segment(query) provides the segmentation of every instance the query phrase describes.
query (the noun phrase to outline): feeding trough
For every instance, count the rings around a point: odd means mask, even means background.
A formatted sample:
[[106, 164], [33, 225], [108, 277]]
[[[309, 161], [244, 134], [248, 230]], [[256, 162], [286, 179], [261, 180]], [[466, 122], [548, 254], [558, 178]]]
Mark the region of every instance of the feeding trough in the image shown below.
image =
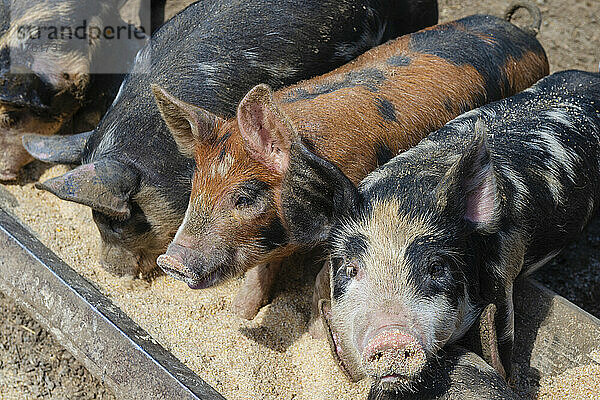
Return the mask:
[[[0, 290], [13, 298], [54, 335], [58, 341], [91, 371], [113, 389], [117, 395], [126, 398], [138, 398], [225, 399], [216, 390], [164, 348], [109, 299], [38, 240], [34, 234], [6, 211], [0, 209]], [[600, 365], [600, 320], [533, 280], [527, 279], [517, 285], [515, 294], [516, 320], [517, 331], [516, 335], [515, 362], [529, 365], [539, 376], [556, 375], [575, 367], [587, 365]]]
[[5, 211], [0, 208], [0, 290], [17, 301], [22, 306], [39, 322], [55, 336], [57, 340], [93, 373], [111, 387], [117, 395], [123, 398], [150, 399], [165, 398], [215, 400], [224, 398], [199, 377], [167, 351], [108, 299], [45, 246], [28, 230]]

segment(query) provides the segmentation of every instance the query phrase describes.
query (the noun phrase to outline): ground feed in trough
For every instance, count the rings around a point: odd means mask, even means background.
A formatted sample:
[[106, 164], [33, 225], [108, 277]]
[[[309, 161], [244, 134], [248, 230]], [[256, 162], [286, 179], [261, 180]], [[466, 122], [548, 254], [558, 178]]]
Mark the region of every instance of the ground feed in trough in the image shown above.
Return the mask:
[[[343, 399], [366, 398], [369, 383], [354, 385], [346, 382], [331, 358], [326, 342], [312, 340], [306, 331], [310, 296], [310, 279], [288, 268], [290, 278], [285, 284], [284, 292], [277, 296], [273, 304], [265, 308], [254, 321], [246, 322], [234, 316], [230, 308], [231, 301], [240, 283], [235, 281], [221, 287], [200, 291], [189, 290], [185, 284], [163, 275], [149, 283], [116, 278], [103, 271], [97, 262], [99, 235], [92, 221], [89, 208], [61, 201], [50, 194], [35, 190], [31, 183], [24, 186], [9, 186], [1, 189], [0, 205], [17, 216], [36, 233], [40, 240], [78, 272], [92, 282], [119, 307], [162, 345], [227, 398], [302, 399]], [[47, 179], [65, 172], [65, 167], [58, 166], [44, 172], [40, 179]]]

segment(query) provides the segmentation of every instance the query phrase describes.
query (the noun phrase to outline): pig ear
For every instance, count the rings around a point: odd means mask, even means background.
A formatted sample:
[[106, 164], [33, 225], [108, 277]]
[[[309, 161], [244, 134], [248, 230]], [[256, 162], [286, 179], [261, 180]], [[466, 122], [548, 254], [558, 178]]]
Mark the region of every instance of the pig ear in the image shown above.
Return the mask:
[[438, 207], [451, 216], [461, 215], [467, 220], [475, 224], [477, 229], [483, 231], [493, 230], [496, 224], [499, 205], [498, 204], [496, 180], [493, 166], [487, 142], [486, 129], [482, 121], [478, 120], [475, 125], [475, 133], [474, 138], [464, 153], [447, 172], [438, 186], [436, 193]]
[[355, 214], [358, 208], [359, 200], [359, 192], [355, 185], [336, 166], [312, 153], [301, 141], [297, 140], [291, 144], [289, 166], [284, 176], [282, 184], [281, 203], [283, 218], [292, 242], [302, 245], [321, 242], [327, 239], [332, 226], [338, 221], [346, 216]]
[[237, 115], [238, 123], [244, 142], [246, 150], [250, 156], [270, 169], [278, 173], [283, 173], [287, 168], [289, 160], [289, 152], [291, 143], [295, 136], [293, 127], [278, 106], [274, 103], [270, 86], [261, 84], [254, 87], [239, 104]]
[[80, 163], [87, 143], [94, 131], [90, 131], [74, 135], [61, 135], [47, 136], [35, 134], [27, 134], [23, 136], [22, 141], [24, 148], [35, 158], [41, 161], [53, 163], [70, 164]]
[[163, 119], [171, 132], [176, 142], [181, 153], [189, 157], [194, 157], [195, 152], [195, 148], [198, 143], [211, 142], [216, 139], [218, 126], [225, 121], [214, 114], [201, 108], [178, 99], [159, 86], [153, 84], [152, 89], [159, 109]]
[[130, 208], [129, 201], [131, 193], [137, 188], [139, 179], [136, 173], [131, 168], [117, 161], [101, 161], [83, 165], [61, 176], [49, 180], [43, 183], [36, 184], [37, 188], [51, 192], [61, 199], [74, 202], [88, 206], [95, 210], [110, 216], [121, 219], [127, 219], [130, 215]]

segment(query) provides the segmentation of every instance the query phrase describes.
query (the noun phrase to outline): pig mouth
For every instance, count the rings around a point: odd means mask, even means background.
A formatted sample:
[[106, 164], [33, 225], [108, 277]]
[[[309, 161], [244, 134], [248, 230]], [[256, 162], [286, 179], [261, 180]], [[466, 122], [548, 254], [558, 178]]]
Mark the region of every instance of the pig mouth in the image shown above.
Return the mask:
[[398, 392], [399, 390], [403, 392], [410, 392], [414, 391], [414, 387], [420, 380], [420, 376], [410, 376], [399, 374], [391, 374], [378, 377], [373, 377], [377, 383], [377, 387], [382, 391], [392, 392]]
[[381, 375], [374, 376], [370, 376], [376, 384], [375, 386], [382, 392], [411, 393], [415, 391], [418, 386], [423, 380], [423, 375], [427, 373], [426, 368], [422, 368], [424, 369], [418, 373], [412, 374], [404, 374], [390, 371]]
[[0, 181], [12, 181], [17, 179], [17, 176], [15, 172], [8, 170], [2, 170], [4, 171], [0, 171]]
[[205, 274], [199, 274], [190, 268], [186, 266], [181, 262], [173, 257], [166, 254], [163, 254], [157, 258], [157, 263], [162, 270], [168, 275], [176, 279], [184, 282], [192, 289], [204, 289], [218, 284], [221, 280], [221, 275], [218, 270]]
[[418, 377], [410, 377], [405, 375], [397, 374], [390, 374], [380, 377], [374, 378], [380, 391], [387, 392], [407, 392], [409, 393], [414, 391], [414, 386], [418, 380]]

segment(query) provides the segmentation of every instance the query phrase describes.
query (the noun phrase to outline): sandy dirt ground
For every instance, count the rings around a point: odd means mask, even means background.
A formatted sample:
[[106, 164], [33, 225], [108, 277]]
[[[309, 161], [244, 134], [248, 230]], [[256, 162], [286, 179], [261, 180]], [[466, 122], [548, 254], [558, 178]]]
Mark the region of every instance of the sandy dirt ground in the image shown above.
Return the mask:
[[[273, 303], [263, 309], [255, 321], [245, 322], [233, 317], [230, 308], [232, 295], [240, 285], [239, 280], [217, 288], [203, 291], [191, 291], [183, 284], [161, 275], [151, 283], [124, 281], [110, 276], [97, 265], [96, 259], [99, 236], [87, 208], [64, 202], [32, 188], [35, 181], [48, 179], [66, 171], [65, 167], [48, 167], [33, 162], [16, 184], [0, 187], [0, 206], [9, 209], [39, 234], [41, 240], [109, 297], [163, 345], [227, 397], [233, 399], [346, 399], [364, 398], [369, 384], [350, 385], [340, 376], [329, 355], [326, 343], [309, 339], [305, 326], [308, 317], [311, 278], [319, 268], [307, 257], [298, 256], [291, 260], [284, 271], [285, 279], [276, 287]], [[0, 295], [2, 334], [0, 338], [0, 398], [65, 398], [69, 399], [112, 398], [108, 390], [95, 380], [40, 328], [7, 299]], [[544, 16], [539, 38], [548, 53], [552, 72], [572, 68], [596, 71], [600, 60], [600, 0], [536, 0]], [[582, 236], [537, 277], [550, 287], [600, 317], [600, 220], [596, 219]], [[527, 398], [592, 398], [599, 395], [600, 370], [588, 366], [557, 376], [531, 381], [523, 380], [517, 390]], [[474, 13], [502, 14], [508, 1], [440, 0], [440, 21], [444, 22]], [[299, 265], [313, 265], [302, 273]], [[177, 1], [177, 7], [188, 2]]]
[[95, 399], [111, 400], [115, 397], [99, 380], [95, 378], [76, 360], [66, 350], [56, 343], [54, 338], [10, 299], [0, 293], [0, 399], [5, 400], [48, 399], [88, 400]]

